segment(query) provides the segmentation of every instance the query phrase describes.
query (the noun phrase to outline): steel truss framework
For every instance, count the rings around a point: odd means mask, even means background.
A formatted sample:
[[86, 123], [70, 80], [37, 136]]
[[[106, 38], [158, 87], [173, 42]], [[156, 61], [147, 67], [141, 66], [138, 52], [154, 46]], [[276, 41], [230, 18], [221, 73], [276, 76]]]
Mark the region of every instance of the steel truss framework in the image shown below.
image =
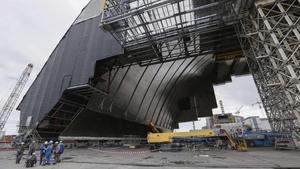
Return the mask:
[[[299, 63], [300, 57], [300, 36], [299, 32], [300, 0], [284, 0], [270, 1], [256, 0], [254, 8], [249, 11], [249, 6], [242, 6], [246, 3], [242, 1], [232, 1], [228, 0], [220, 1], [211, 1], [175, 0], [171, 1], [165, 0], [123, 0], [119, 1], [115, 0], [107, 0], [103, 13], [101, 22], [102, 28], [111, 32], [124, 48], [127, 55], [127, 63], [132, 64], [136, 63], [145, 64], [161, 62], [176, 59], [181, 59], [185, 57], [193, 57], [209, 53], [216, 53], [230, 48], [219, 44], [228, 44], [232, 46], [230, 43], [222, 43], [222, 38], [231, 37], [230, 29], [221, 33], [221, 38], [215, 37], [210, 34], [226, 29], [230, 25], [235, 25], [235, 30], [239, 36], [239, 41], [246, 57], [272, 127], [274, 131], [296, 131], [300, 118], [300, 81], [299, 83], [300, 71]], [[239, 25], [236, 21], [236, 17], [241, 17]], [[214, 41], [219, 43], [210, 43]]]
[[280, 0], [266, 4], [262, 1], [257, 1], [254, 8], [247, 17], [244, 17], [241, 21], [242, 29], [237, 26], [237, 32], [247, 38], [240, 38], [240, 40], [244, 53], [247, 58], [249, 67], [252, 73], [264, 105], [265, 109], [273, 130], [283, 132], [287, 131], [289, 132], [299, 130], [300, 108], [300, 84], [299, 80], [300, 76], [300, 69], [299, 65], [300, 57], [300, 36], [299, 32], [300, 8], [300, 0]]
[[43, 136], [47, 135], [54, 138], [68, 130], [74, 121], [79, 115], [79, 114], [85, 110], [87, 102], [93, 95], [106, 95], [106, 93], [89, 85], [80, 85], [78, 86], [70, 87], [65, 90], [62, 97], [59, 101], [44, 119], [40, 122], [36, 128], [39, 134]]
[[6, 123], [15, 106], [20, 95], [28, 80], [33, 68], [33, 66], [32, 64], [28, 64], [24, 71], [22, 73], [13, 89], [5, 103], [0, 111], [0, 135]]
[[125, 50], [125, 55], [126, 63], [137, 63], [141, 65], [153, 64], [168, 61], [213, 53], [217, 53], [239, 49], [239, 45], [233, 28], [233, 24], [239, 21], [230, 14], [230, 6], [234, 1], [230, 0], [214, 1], [178, 0], [106, 0], [106, 5], [103, 11], [101, 23], [102, 28], [111, 32], [113, 36], [117, 39]]

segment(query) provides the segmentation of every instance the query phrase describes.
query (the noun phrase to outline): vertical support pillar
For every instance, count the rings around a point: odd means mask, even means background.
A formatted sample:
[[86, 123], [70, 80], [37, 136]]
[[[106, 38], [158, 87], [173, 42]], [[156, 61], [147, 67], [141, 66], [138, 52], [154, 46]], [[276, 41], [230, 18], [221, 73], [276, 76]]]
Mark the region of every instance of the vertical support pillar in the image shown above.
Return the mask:
[[257, 0], [255, 4], [254, 10], [250, 13], [249, 17], [242, 21], [243, 33], [248, 40], [248, 44], [243, 46], [244, 53], [248, 59], [248, 64], [252, 73], [262, 99], [269, 120], [274, 131], [280, 132], [287, 131], [292, 132], [300, 129], [297, 125], [300, 121], [300, 70], [299, 66], [300, 56], [300, 34], [297, 25], [299, 25], [299, 18], [297, 11], [300, 5], [300, 0], [292, 0], [284, 1], [280, 0], [271, 2], [267, 1]]

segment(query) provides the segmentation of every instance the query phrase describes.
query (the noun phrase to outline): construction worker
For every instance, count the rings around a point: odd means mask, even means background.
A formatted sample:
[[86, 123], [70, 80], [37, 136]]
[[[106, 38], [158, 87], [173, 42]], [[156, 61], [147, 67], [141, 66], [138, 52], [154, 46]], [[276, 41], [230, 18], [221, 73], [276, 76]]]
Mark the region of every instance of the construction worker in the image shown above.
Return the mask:
[[49, 141], [49, 143], [46, 149], [45, 154], [45, 165], [50, 165], [51, 159], [53, 148], [53, 141], [51, 141], [53, 140]]
[[53, 146], [54, 162], [55, 164], [57, 161], [57, 157], [59, 148], [58, 143], [59, 145], [58, 141], [56, 141]]
[[25, 150], [25, 143], [23, 142], [21, 142], [21, 144], [17, 152], [16, 157], [16, 164], [19, 164], [21, 160]]
[[32, 152], [32, 155], [26, 160], [26, 164], [25, 165], [27, 168], [32, 167], [37, 163], [37, 159], [35, 151], [33, 154]]
[[34, 143], [37, 143], [33, 140], [31, 144], [30, 143], [29, 148], [28, 155], [31, 156], [36, 150], [36, 144]]
[[60, 141], [56, 149], [57, 153], [56, 151], [56, 162], [58, 162], [58, 164], [61, 160], [60, 161], [60, 156], [63, 154], [64, 150], [64, 145], [62, 141]]
[[43, 143], [40, 147], [40, 164], [41, 166], [44, 160], [45, 162], [44, 157], [45, 159], [45, 154], [48, 144], [47, 140], [46, 142], [45, 140], [44, 145]]
[[222, 141], [223, 140], [219, 139], [215, 142], [217, 142], [216, 145], [217, 143], [217, 148], [220, 149], [222, 149]]

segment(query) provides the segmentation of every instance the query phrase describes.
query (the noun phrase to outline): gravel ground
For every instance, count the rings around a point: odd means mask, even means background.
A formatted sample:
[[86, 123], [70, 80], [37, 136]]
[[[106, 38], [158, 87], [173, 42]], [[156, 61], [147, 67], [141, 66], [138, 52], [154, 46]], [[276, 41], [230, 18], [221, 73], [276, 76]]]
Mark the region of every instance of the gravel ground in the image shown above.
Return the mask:
[[[146, 149], [137, 149], [129, 150], [121, 148], [107, 149], [95, 149], [89, 148], [87, 149], [67, 149], [65, 153], [62, 157], [63, 159], [62, 163], [49, 166], [36, 166], [33, 168], [66, 169], [136, 169], [145, 168], [149, 169], [154, 168], [162, 168], [166, 169], [177, 168], [236, 168], [295, 168], [300, 168], [300, 151], [276, 151], [270, 148], [259, 148], [251, 149], [247, 152], [240, 152], [228, 150], [202, 150], [194, 152], [189, 151], [171, 152], [151, 152]], [[14, 164], [15, 160], [15, 151], [0, 151], [0, 169], [15, 169], [24, 168], [25, 159], [24, 158], [19, 165]]]

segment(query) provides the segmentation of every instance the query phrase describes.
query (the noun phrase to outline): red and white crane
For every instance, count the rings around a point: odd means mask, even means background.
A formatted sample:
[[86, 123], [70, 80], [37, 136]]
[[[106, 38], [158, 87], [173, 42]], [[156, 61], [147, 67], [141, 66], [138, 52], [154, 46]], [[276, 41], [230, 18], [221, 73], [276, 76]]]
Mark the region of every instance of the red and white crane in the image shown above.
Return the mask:
[[27, 66], [20, 77], [19, 78], [13, 90], [7, 99], [0, 112], [0, 134], [2, 133], [5, 125], [10, 115], [14, 108], [21, 93], [31, 73], [33, 68], [33, 64], [28, 64]]

